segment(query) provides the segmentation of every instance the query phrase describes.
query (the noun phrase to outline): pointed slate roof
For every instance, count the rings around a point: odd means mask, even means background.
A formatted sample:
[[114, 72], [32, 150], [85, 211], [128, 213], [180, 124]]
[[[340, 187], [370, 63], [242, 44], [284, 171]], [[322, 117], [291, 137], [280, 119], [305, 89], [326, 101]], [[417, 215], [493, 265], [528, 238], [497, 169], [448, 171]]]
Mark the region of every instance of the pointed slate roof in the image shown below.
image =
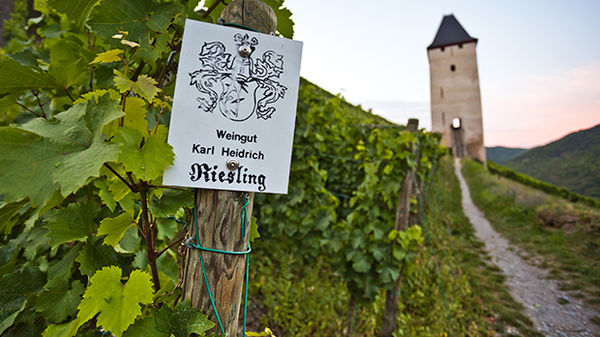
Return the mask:
[[454, 16], [453, 14], [444, 16], [441, 23], [437, 33], [432, 43], [428, 46], [427, 50], [431, 49], [436, 48], [463, 43], [472, 42], [477, 42], [477, 39], [470, 36]]

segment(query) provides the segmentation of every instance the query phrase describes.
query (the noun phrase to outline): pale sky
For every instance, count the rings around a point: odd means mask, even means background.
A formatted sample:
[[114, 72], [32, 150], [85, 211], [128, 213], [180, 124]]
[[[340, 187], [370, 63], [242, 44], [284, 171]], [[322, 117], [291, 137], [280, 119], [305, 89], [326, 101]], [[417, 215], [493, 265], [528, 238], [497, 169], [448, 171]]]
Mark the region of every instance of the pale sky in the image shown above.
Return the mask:
[[295, 39], [304, 42], [301, 75], [334, 94], [340, 93], [349, 101], [395, 122], [405, 124], [409, 117], [419, 118], [421, 127], [430, 128], [429, 71], [426, 49], [435, 36], [443, 15], [453, 13], [470, 35], [479, 39], [477, 51], [483, 110], [485, 146], [509, 146], [530, 147], [547, 143], [576, 130], [588, 128], [600, 123], [600, 1], [593, 0], [585, 1], [411, 1], [385, 0], [373, 1], [343, 0], [286, 0], [284, 5], [292, 11], [295, 24]]

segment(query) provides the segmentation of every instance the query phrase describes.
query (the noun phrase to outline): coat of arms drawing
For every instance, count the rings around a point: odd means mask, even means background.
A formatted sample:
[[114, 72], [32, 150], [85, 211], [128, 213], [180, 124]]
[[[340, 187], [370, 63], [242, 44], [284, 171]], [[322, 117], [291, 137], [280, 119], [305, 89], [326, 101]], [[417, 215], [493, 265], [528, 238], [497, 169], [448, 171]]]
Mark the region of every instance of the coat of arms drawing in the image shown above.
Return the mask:
[[236, 51], [235, 56], [227, 52], [225, 45], [221, 41], [204, 42], [199, 53], [199, 59], [201, 63], [201, 69], [189, 73], [191, 86], [195, 86], [200, 94], [197, 98], [199, 104], [198, 108], [206, 112], [213, 113], [216, 109], [225, 117], [233, 121], [245, 121], [253, 115], [258, 119], [268, 120], [277, 111], [273, 104], [285, 96], [287, 88], [279, 82], [284, 66], [283, 56], [271, 50], [266, 51], [258, 57], [252, 57], [259, 42], [256, 37], [249, 38], [248, 34], [235, 33], [233, 39], [239, 50], [245, 50], [248, 55], [240, 56]]

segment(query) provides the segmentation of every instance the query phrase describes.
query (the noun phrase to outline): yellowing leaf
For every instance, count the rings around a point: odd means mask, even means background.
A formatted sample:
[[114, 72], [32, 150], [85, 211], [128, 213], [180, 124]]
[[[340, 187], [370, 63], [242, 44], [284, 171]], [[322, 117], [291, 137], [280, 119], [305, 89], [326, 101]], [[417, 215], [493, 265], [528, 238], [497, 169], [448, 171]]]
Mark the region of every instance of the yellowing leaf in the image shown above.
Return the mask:
[[103, 63], [108, 63], [115, 62], [123, 60], [122, 59], [119, 55], [123, 53], [123, 50], [119, 49], [112, 49], [98, 54], [94, 60], [90, 62], [90, 64]]
[[138, 77], [137, 81], [133, 81], [128, 78], [122, 73], [114, 69], [115, 76], [114, 81], [119, 91], [123, 93], [130, 90], [144, 98], [147, 102], [152, 102], [153, 98], [157, 95], [160, 90], [156, 85], [158, 83], [153, 79], [146, 75], [142, 75]]
[[128, 97], [126, 102], [125, 109], [124, 126], [140, 131], [142, 134], [146, 134], [148, 131], [148, 123], [146, 119], [146, 115], [147, 111], [146, 106], [147, 103], [142, 99], [137, 97]]
[[153, 98], [157, 95], [160, 90], [156, 85], [158, 83], [153, 79], [145, 75], [140, 75], [133, 88], [134, 92], [145, 98], [147, 101], [151, 102]]
[[123, 39], [122, 41], [121, 39], [121, 43], [125, 45], [129, 46], [133, 48], [135, 47], [139, 47], [140, 45], [140, 44], [135, 42]]
[[141, 309], [140, 304], [148, 304], [153, 302], [153, 293], [151, 280], [151, 276], [146, 272], [139, 270], [135, 270], [130, 274], [129, 279], [124, 286], [121, 283], [122, 270], [117, 266], [103, 267], [103, 269], [95, 273], [90, 280], [90, 284], [84, 293], [82, 301], [78, 307], [79, 311], [76, 319], [80, 325], [97, 315], [97, 324], [118, 337], [121, 337], [123, 333], [135, 320], [141, 313]]
[[101, 221], [98, 230], [98, 235], [107, 235], [104, 239], [104, 244], [114, 246], [119, 242], [125, 233], [130, 227], [134, 225], [133, 218], [133, 212], [125, 212], [114, 218], [106, 218]]
[[128, 92], [127, 91], [132, 89], [134, 82], [131, 80], [124, 74], [115, 69], [113, 72], [116, 75], [114, 79], [115, 84], [120, 93]]
[[93, 97], [94, 101], [94, 102], [98, 103], [98, 99], [108, 92], [111, 99], [115, 100], [119, 100], [120, 99], [120, 95], [119, 93], [112, 89], [98, 89], [93, 91], [85, 93], [75, 100], [74, 104], [84, 103], [91, 100]]

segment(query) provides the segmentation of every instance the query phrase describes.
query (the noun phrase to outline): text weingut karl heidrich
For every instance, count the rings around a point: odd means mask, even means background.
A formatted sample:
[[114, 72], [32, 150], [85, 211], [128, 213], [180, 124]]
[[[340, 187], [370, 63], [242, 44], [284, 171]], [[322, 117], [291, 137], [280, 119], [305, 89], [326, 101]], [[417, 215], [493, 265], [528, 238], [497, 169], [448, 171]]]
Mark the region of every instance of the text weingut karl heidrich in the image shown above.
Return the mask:
[[[220, 150], [220, 155], [224, 157], [260, 160], [264, 160], [264, 153], [261, 151], [256, 151], [223, 146]], [[216, 130], [217, 139], [221, 139], [238, 142], [242, 144], [251, 143], [257, 143], [258, 137], [256, 134], [252, 135], [243, 135], [232, 132], [228, 132], [225, 130]], [[191, 153], [196, 154], [215, 155], [215, 146], [204, 146], [195, 142], [192, 146]]]
[[[203, 180], [207, 182], [218, 182], [232, 184], [257, 185], [258, 191], [264, 191], [266, 188], [266, 176], [263, 174], [256, 174], [247, 171], [248, 169], [241, 165], [234, 170], [224, 169], [219, 169], [219, 165], [210, 166], [206, 163], [193, 163], [189, 173], [191, 181]], [[220, 150], [220, 156], [230, 158], [237, 158], [259, 160], [264, 160], [265, 157], [262, 151], [249, 150], [222, 146]], [[242, 144], [251, 143], [257, 143], [258, 139], [258, 135], [245, 135], [223, 130], [215, 130], [218, 139], [226, 140]], [[207, 146], [197, 143], [193, 143], [191, 150], [193, 154], [216, 156], [215, 149], [215, 145]]]

